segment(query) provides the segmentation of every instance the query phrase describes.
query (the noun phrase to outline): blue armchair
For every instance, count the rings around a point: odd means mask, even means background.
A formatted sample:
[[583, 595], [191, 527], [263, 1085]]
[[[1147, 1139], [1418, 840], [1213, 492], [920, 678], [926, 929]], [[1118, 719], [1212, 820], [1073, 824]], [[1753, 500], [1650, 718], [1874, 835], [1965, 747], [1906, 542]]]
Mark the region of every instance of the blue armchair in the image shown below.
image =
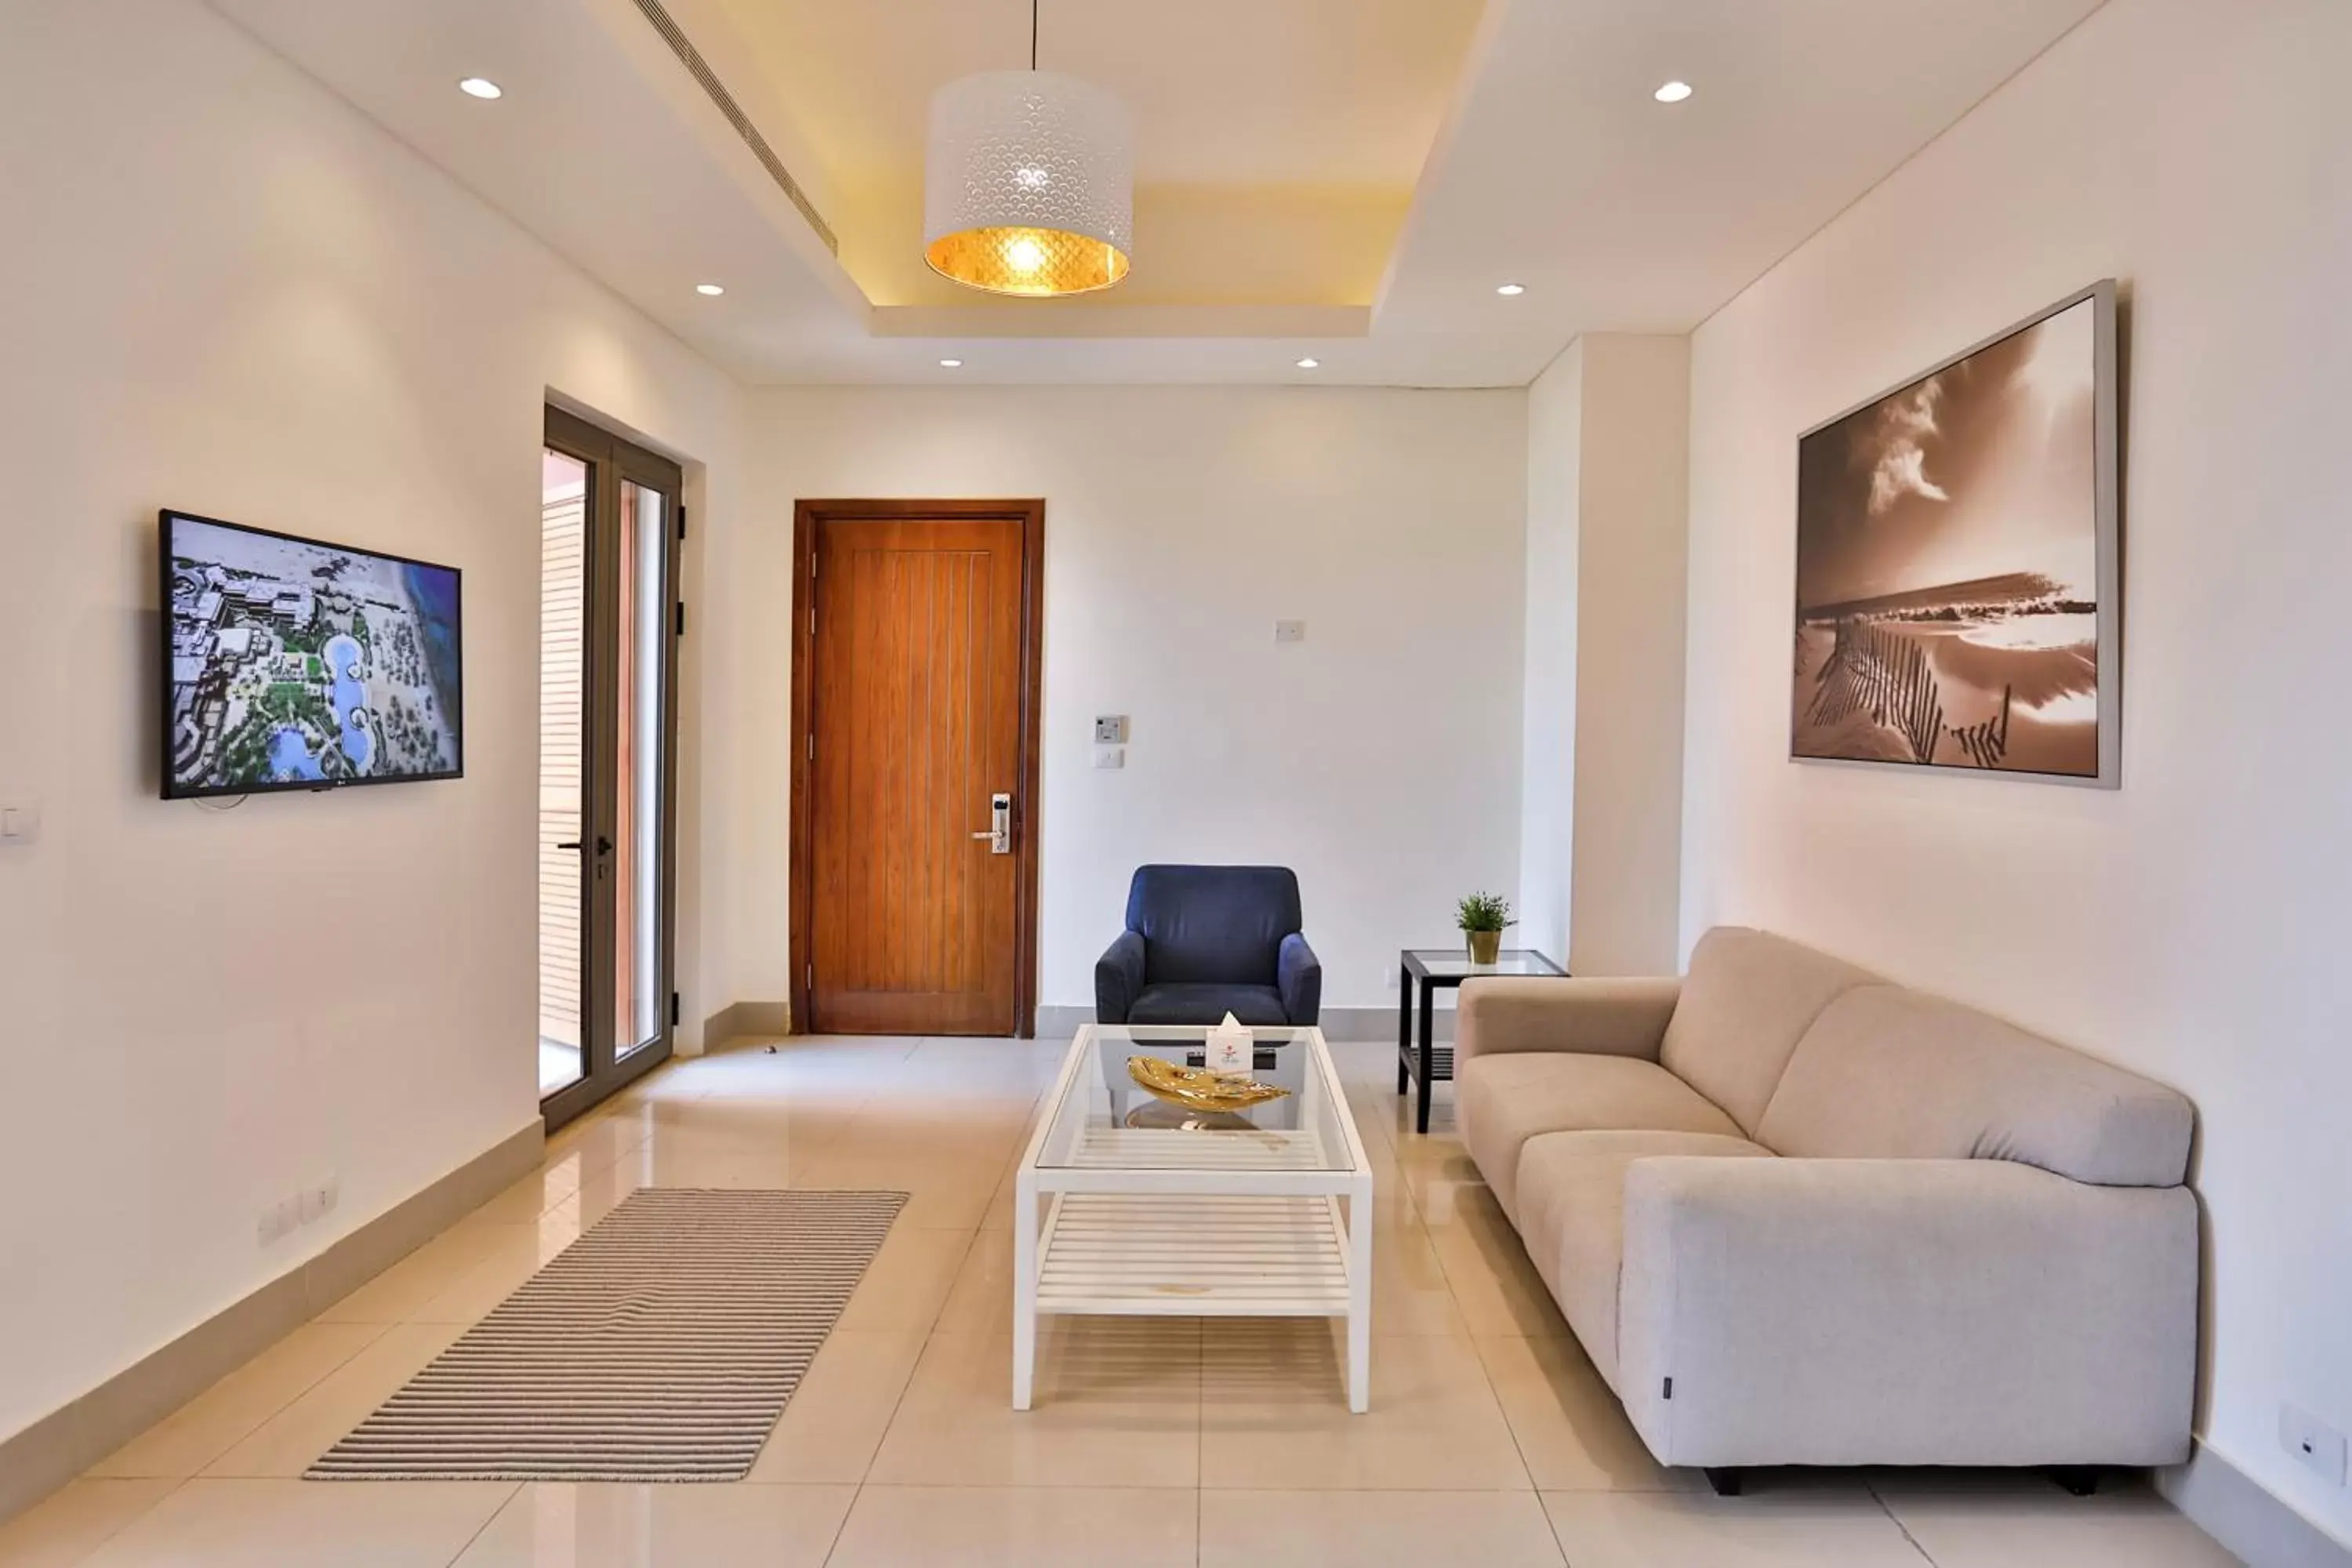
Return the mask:
[[1124, 931], [1098, 961], [1095, 971], [1098, 1023], [1150, 1025], [1217, 1023], [1229, 1011], [1243, 1024], [1273, 1026], [1314, 1025], [1319, 1016], [1321, 966], [1303, 935], [1297, 878], [1288, 868], [1152, 865], [1138, 868], [1131, 882]]

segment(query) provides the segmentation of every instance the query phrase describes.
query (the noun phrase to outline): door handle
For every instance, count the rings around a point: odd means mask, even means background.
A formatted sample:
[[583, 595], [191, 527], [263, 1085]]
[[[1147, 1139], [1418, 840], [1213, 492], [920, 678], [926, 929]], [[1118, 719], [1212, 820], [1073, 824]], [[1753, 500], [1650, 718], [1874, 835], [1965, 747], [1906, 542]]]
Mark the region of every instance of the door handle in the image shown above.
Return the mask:
[[992, 855], [1006, 855], [1012, 853], [1012, 817], [1013, 797], [1009, 792], [997, 792], [991, 796], [992, 826], [990, 829], [971, 834], [972, 840], [989, 840]]
[[[596, 840], [596, 853], [601, 856], [610, 853], [613, 847], [612, 842], [600, 834]], [[560, 850], [581, 850], [585, 847], [582, 841], [575, 840], [557, 843], [552, 847]]]

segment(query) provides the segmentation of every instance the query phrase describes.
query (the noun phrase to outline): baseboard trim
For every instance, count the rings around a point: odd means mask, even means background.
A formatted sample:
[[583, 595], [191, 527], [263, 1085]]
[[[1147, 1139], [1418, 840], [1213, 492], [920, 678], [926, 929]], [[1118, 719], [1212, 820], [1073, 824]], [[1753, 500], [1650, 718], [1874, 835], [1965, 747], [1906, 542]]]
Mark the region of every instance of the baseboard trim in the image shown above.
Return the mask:
[[714, 1049], [733, 1038], [744, 1037], [780, 1037], [791, 1034], [791, 1015], [788, 1002], [736, 1002], [710, 1016], [705, 1022], [703, 1033], [704, 1049]]
[[2352, 1568], [2352, 1550], [2200, 1441], [2189, 1463], [2156, 1471], [2156, 1489], [2192, 1522], [2253, 1568]]
[[[1399, 1022], [1398, 1009], [1393, 1005], [1384, 1006], [1327, 1007], [1323, 1009], [1321, 1026], [1328, 1040], [1396, 1042]], [[1449, 1043], [1454, 1039], [1455, 1014], [1452, 1005], [1441, 1005], [1433, 1009], [1432, 1034], [1433, 1043]]]
[[500, 1192], [539, 1164], [544, 1146], [544, 1123], [535, 1119], [499, 1143], [356, 1228], [68, 1404], [0, 1442], [0, 1522], [30, 1508], [303, 1323]]
[[[1327, 1038], [1335, 1041], [1394, 1041], [1399, 1016], [1393, 1006], [1323, 1007], [1318, 1022]], [[1083, 1024], [1095, 1020], [1093, 1005], [1041, 1005], [1037, 1010], [1036, 1026], [1040, 1039], [1070, 1038]], [[1437, 1042], [1450, 1042], [1454, 1035], [1454, 1009], [1441, 1006], [1433, 1013], [1433, 1037]]]
[[1095, 1021], [1096, 1010], [1092, 1005], [1040, 1005], [1035, 1011], [1035, 1037], [1042, 1040], [1059, 1040], [1066, 1044], [1083, 1025]]

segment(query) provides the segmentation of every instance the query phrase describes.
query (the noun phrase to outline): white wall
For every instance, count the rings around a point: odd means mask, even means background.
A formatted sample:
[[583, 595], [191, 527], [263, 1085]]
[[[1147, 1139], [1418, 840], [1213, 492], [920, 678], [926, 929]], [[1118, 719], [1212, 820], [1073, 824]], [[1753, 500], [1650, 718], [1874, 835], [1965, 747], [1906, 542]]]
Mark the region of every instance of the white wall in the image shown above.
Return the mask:
[[1583, 374], [1573, 763], [1573, 888], [1567, 960], [1575, 973], [1606, 975], [1676, 973], [1683, 721], [1688, 379], [1688, 339], [1672, 336], [1601, 334], [1583, 340]]
[[1671, 973], [1677, 955], [1685, 579], [1687, 338], [1591, 333], [1574, 342], [1528, 389], [1527, 672], [1524, 696], [1520, 940], [1589, 974]]
[[1584, 340], [1573, 342], [1528, 389], [1526, 582], [1521, 844], [1518, 885], [1519, 928], [1511, 939], [1559, 958], [1568, 953], [1572, 893], [1580, 477]]
[[[1146, 860], [1278, 861], [1298, 870], [1328, 1005], [1386, 1005], [1398, 947], [1449, 939], [1453, 900], [1479, 883], [1507, 890], [1517, 867], [1525, 436], [1521, 393], [1188, 388], [774, 390], [756, 395], [747, 433], [754, 497], [724, 571], [741, 596], [732, 656], [742, 676], [729, 708], [740, 753], [730, 819], [738, 995], [774, 1001], [787, 994], [785, 893], [790, 543], [795, 498], [1045, 496], [1046, 502], [1040, 942], [1042, 1004], [1091, 1005], [1093, 961], [1119, 928], [1129, 874]], [[1092, 769], [1091, 718], [1116, 712], [1133, 719], [1125, 771]], [[1306, 620], [1304, 644], [1276, 647], [1276, 618]]]
[[[2352, 54], [2352, 9], [2335, 0], [2116, 0], [1699, 330], [1694, 345], [1685, 939], [1725, 920], [1767, 925], [1990, 1009], [2181, 1087], [2200, 1109], [2199, 1185], [2210, 1216], [2207, 1437], [2214, 1450], [2341, 1536], [2352, 1537], [2352, 1494], [2319, 1484], [2285, 1457], [2274, 1433], [2283, 1399], [2352, 1430], [2352, 1142], [2345, 889], [2352, 885], [2352, 743], [2341, 692], [2352, 649], [2343, 603], [2352, 578], [2352, 477], [2343, 385], [2352, 364], [2351, 129], [2338, 77]], [[2055, 298], [2110, 274], [2127, 285], [2124, 787], [2115, 794], [2006, 779], [1798, 765], [1786, 760], [1796, 434]]]
[[[533, 927], [539, 430], [543, 395], [555, 387], [711, 466], [694, 484], [707, 518], [723, 520], [740, 407], [732, 384], [314, 84], [192, 0], [88, 0], [0, 8], [0, 794], [37, 793], [47, 808], [40, 842], [0, 850], [0, 1026], [8, 1119], [0, 1157], [0, 1436], [77, 1395], [373, 1215], [525, 1126], [536, 1116]], [[153, 516], [164, 505], [454, 563], [465, 570], [467, 777], [458, 782], [251, 799], [226, 812], [157, 799]], [[341, 1178], [341, 1210], [265, 1249], [255, 1239], [262, 1205], [331, 1171]]]

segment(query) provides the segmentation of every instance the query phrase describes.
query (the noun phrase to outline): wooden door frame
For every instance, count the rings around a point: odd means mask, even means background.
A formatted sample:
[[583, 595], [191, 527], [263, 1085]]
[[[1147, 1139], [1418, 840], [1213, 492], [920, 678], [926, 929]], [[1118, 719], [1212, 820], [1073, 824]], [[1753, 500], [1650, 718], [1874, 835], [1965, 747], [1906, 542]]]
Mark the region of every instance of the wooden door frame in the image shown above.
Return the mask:
[[1014, 931], [1015, 947], [1014, 1005], [1016, 1037], [1034, 1038], [1037, 984], [1037, 904], [1045, 500], [1034, 498], [999, 500], [803, 499], [795, 502], [793, 566], [793, 657], [792, 668], [788, 998], [792, 1032], [807, 1033], [811, 1015], [810, 935], [814, 915], [812, 712], [814, 668], [814, 577], [818, 531], [824, 522], [1013, 521], [1022, 531], [1021, 659]]

